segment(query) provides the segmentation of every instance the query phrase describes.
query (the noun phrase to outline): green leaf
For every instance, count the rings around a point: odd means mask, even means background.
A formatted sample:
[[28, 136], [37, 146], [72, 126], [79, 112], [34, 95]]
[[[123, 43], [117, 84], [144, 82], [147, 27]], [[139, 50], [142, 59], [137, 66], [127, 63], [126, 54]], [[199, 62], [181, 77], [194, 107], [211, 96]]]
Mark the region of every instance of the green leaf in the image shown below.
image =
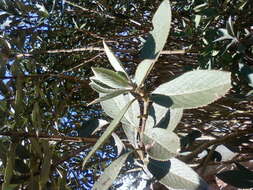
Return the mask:
[[106, 168], [104, 172], [99, 178], [96, 182], [93, 187], [93, 190], [106, 190], [112, 185], [119, 173], [121, 169], [124, 165], [125, 162], [127, 158], [131, 152], [129, 152], [122, 155], [114, 161]]
[[220, 179], [226, 183], [227, 183], [238, 188], [253, 188], [253, 172], [249, 173], [251, 172], [244, 170], [232, 170], [228, 171], [220, 172], [219, 174], [215, 175]]
[[13, 176], [13, 172], [15, 165], [15, 154], [16, 144], [12, 143], [11, 143], [7, 154], [7, 158], [6, 165], [4, 171], [4, 181], [2, 185], [2, 189], [6, 189], [10, 188], [10, 183]]
[[182, 189], [193, 190], [203, 190], [208, 189], [208, 186], [202, 178], [191, 168], [181, 161], [175, 158], [171, 158], [170, 161], [171, 165], [168, 173], [158, 181], [168, 188]]
[[241, 64], [243, 63], [239, 64], [239, 71], [242, 76], [247, 80], [249, 86], [253, 87], [253, 69], [249, 66], [245, 64]]
[[[85, 158], [83, 162], [83, 169], [86, 163], [91, 157], [98, 149], [100, 146], [104, 144], [106, 140], [110, 137], [112, 133], [117, 127], [119, 123], [123, 117], [125, 113], [126, 113], [130, 106], [135, 100], [134, 98], [133, 100], [129, 101], [118, 113], [117, 118], [116, 116], [107, 128], [103, 134], [98, 140], [96, 144], [94, 145], [92, 149], [89, 153]], [[113, 104], [112, 106], [114, 106]]]
[[171, 9], [169, 0], [164, 0], [159, 7], [153, 17], [152, 22], [154, 28], [150, 33], [141, 51], [141, 58], [146, 59], [155, 59], [160, 52], [163, 48], [167, 40], [171, 25], [171, 20], [172, 16], [171, 13]]
[[146, 59], [141, 62], [138, 66], [135, 73], [135, 81], [138, 87], [141, 87], [144, 82], [144, 81], [147, 77], [154, 65], [156, 61], [156, 57], [155, 59]]
[[114, 92], [103, 95], [105, 94], [102, 95], [100, 92], [100, 97], [94, 100], [88, 104], [88, 106], [93, 104], [97, 104], [96, 103], [104, 101], [110, 99], [126, 92], [130, 90], [122, 89], [118, 89], [120, 90], [115, 90]]
[[49, 142], [43, 140], [42, 143], [43, 151], [44, 153], [43, 160], [40, 173], [40, 179], [39, 181], [40, 189], [44, 189], [43, 188], [46, 184], [48, 182], [51, 169], [51, 162], [53, 154], [53, 151], [49, 144]]
[[122, 64], [118, 59], [113, 53], [110, 48], [106, 45], [105, 41], [103, 41], [104, 48], [107, 56], [109, 60], [109, 61], [114, 69], [116, 70], [114, 71], [118, 71], [123, 72], [128, 79], [130, 78], [124, 68]]
[[169, 159], [177, 154], [177, 152], [180, 148], [180, 142], [178, 137], [175, 133], [167, 131], [167, 130], [159, 128], [154, 128], [148, 130], [144, 132], [144, 140], [145, 147], [149, 155], [152, 159], [163, 161], [169, 160]]
[[149, 113], [148, 118], [146, 122], [146, 128], [151, 128], [156, 126], [157, 127], [166, 129], [169, 131], [173, 131], [176, 127], [180, 121], [182, 117], [183, 113], [183, 109], [168, 109], [168, 108], [155, 103], [154, 103], [150, 106], [149, 111]]
[[91, 82], [92, 81], [89, 85], [90, 85], [92, 89], [99, 93], [110, 93], [115, 91], [116, 90], [118, 89], [112, 88], [106, 85], [95, 79], [90, 78]]
[[95, 73], [95, 78], [94, 77], [91, 79], [95, 79], [98, 80], [99, 82], [104, 84], [113, 88], [125, 88], [132, 89], [131, 85], [129, 84], [128, 79], [124, 77], [120, 74], [116, 72], [112, 71], [108, 69], [102, 68], [94, 68], [94, 67], [92, 68], [94, 75]]
[[171, 81], [163, 84], [153, 91], [151, 95], [151, 99], [156, 103], [163, 106], [173, 108], [179, 108], [188, 109], [195, 108], [207, 105], [211, 103], [225, 95], [231, 87], [231, 80], [230, 73], [221, 71], [209, 70], [197, 70], [191, 71], [186, 73]]

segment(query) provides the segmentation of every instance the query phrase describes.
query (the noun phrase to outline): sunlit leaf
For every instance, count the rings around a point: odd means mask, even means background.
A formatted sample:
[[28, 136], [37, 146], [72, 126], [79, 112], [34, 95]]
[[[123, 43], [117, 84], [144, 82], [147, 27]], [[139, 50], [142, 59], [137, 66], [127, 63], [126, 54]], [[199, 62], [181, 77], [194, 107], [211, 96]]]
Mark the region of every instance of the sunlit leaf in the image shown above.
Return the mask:
[[134, 98], [133, 100], [128, 102], [118, 113], [118, 114], [113, 120], [107, 128], [103, 134], [98, 140], [96, 144], [92, 147], [92, 149], [89, 153], [84, 159], [83, 163], [83, 167], [84, 167], [86, 163], [91, 157], [98, 149], [100, 146], [104, 144], [106, 140], [110, 137], [112, 133], [117, 127], [119, 123], [123, 117], [125, 113], [126, 113], [130, 106], [135, 100]]
[[230, 73], [221, 71], [209, 70], [197, 70], [191, 71], [186, 73], [171, 81], [163, 84], [153, 91], [151, 97], [154, 102], [158, 104], [166, 107], [175, 108], [179, 108], [188, 109], [195, 108], [207, 105], [211, 103], [225, 95], [231, 87], [231, 82]]
[[106, 44], [104, 40], [103, 42], [104, 48], [107, 56], [109, 60], [109, 61], [114, 69], [116, 70], [114, 71], [119, 71], [124, 73], [128, 78], [129, 80], [129, 77], [122, 64], [120, 61], [114, 54], [111, 50]]
[[170, 163], [171, 163], [169, 171], [166, 175], [159, 180], [159, 182], [166, 186], [168, 188], [182, 189], [193, 190], [207, 190], [208, 188], [208, 186], [204, 180], [192, 169], [184, 163], [181, 161], [175, 158], [171, 158], [173, 159], [170, 159]]
[[124, 165], [125, 162], [127, 158], [131, 152], [129, 152], [122, 155], [114, 161], [106, 168], [104, 172], [99, 178], [96, 182], [93, 187], [93, 190], [106, 190], [112, 185], [119, 173], [121, 169]]
[[178, 150], [180, 149], [180, 144], [178, 136], [174, 133], [161, 128], [154, 128], [146, 131], [145, 130], [144, 137], [144, 141], [145, 147], [150, 157], [153, 159], [164, 161], [168, 160], [172, 157], [176, 155]]
[[153, 17], [152, 22], [154, 28], [150, 33], [141, 51], [141, 58], [146, 59], [155, 59], [160, 52], [163, 48], [167, 40], [171, 25], [171, 20], [172, 16], [171, 13], [171, 9], [169, 0], [164, 0], [160, 5], [155, 14]]

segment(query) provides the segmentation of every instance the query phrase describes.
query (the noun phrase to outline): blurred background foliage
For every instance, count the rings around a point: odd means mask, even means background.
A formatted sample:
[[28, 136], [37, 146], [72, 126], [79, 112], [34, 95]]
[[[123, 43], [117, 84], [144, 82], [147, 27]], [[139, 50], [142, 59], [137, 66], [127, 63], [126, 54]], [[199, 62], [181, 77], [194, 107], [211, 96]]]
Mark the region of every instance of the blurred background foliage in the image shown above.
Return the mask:
[[[90, 189], [94, 181], [111, 160], [117, 156], [117, 151], [113, 138], [104, 146], [85, 170], [81, 168], [82, 160], [101, 132], [92, 133], [98, 125], [102, 131], [104, 124], [108, 119], [102, 111], [99, 105], [85, 106], [98, 95], [90, 89], [88, 79], [91, 75], [91, 66], [110, 67], [102, 47], [102, 40], [106, 41], [123, 63], [131, 75], [140, 61], [139, 51], [148, 33], [152, 28], [151, 19], [161, 0], [75, 0], [71, 1], [59, 0], [0, 0], [0, 154], [0, 181], [3, 189]], [[217, 183], [209, 177], [219, 172], [218, 166], [230, 167], [234, 160], [247, 163], [253, 158], [252, 131], [253, 105], [252, 99], [253, 75], [253, 3], [249, 0], [196, 0], [171, 0], [173, 18], [170, 35], [166, 45], [146, 85], [150, 91], [162, 83], [176, 77], [186, 71], [198, 68], [213, 69], [220, 69], [232, 72], [233, 82], [233, 88], [229, 94], [221, 100], [206, 107], [195, 110], [185, 111], [183, 119], [176, 131], [182, 138], [182, 151], [191, 151], [205, 142], [222, 137], [238, 130], [249, 130], [249, 133], [241, 137], [233, 138], [223, 143], [235, 154], [237, 158], [225, 160], [221, 158], [215, 161], [204, 162], [205, 158], [196, 157], [189, 159], [181, 159], [193, 164], [197, 169], [202, 168], [201, 175], [211, 183]], [[117, 134], [122, 138], [122, 132], [118, 130]], [[205, 148], [210, 152], [210, 147]], [[210, 170], [206, 168], [213, 166]]]

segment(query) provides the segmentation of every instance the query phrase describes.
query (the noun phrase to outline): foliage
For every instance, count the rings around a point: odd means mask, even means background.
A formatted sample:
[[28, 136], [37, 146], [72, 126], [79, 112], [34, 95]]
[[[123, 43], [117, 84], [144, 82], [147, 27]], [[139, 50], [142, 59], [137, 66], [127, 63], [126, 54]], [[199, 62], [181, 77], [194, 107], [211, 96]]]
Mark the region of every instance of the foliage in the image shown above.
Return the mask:
[[[106, 0], [64, 1], [22, 0], [10, 1], [0, 0], [0, 149], [0, 182], [3, 189], [90, 189], [98, 177], [113, 159], [123, 153], [118, 159], [116, 175], [122, 167], [121, 174], [129, 168], [137, 167], [135, 163], [124, 162], [129, 150], [133, 150], [128, 159], [137, 159], [144, 171], [151, 174], [164, 185], [179, 188], [178, 183], [194, 188], [207, 186], [202, 179], [217, 173], [217, 166], [228, 167], [232, 162], [228, 155], [237, 155], [234, 159], [238, 162], [250, 160], [252, 132], [251, 126], [252, 110], [252, 55], [253, 51], [252, 30], [252, 3], [248, 0], [236, 1], [232, 0], [198, 1], [191, 0], [171, 1], [169, 6], [168, 1], [148, 0], [132, 0], [128, 1]], [[220, 174], [225, 182], [240, 187], [231, 180], [232, 174], [228, 171], [229, 180]], [[223, 96], [230, 87], [230, 71], [233, 89], [217, 102], [215, 100]], [[180, 160], [197, 166], [195, 172]], [[107, 129], [104, 120], [109, 120], [108, 116], [114, 119]], [[117, 176], [108, 175], [109, 166], [105, 173], [110, 179], [110, 184]], [[179, 173], [177, 168], [184, 168], [188, 173]], [[203, 157], [197, 155], [206, 151], [207, 155]], [[215, 154], [221, 157], [212, 161]], [[198, 135], [191, 135], [194, 131], [198, 131]], [[86, 157], [85, 167], [81, 168]]]

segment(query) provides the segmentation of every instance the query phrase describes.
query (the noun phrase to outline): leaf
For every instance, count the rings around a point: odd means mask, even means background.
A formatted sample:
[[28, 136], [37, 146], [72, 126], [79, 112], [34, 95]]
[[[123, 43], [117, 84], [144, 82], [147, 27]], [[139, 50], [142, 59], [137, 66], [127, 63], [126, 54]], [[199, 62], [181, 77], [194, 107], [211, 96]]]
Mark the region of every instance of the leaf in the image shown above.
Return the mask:
[[191, 168], [181, 161], [175, 158], [171, 158], [170, 161], [171, 165], [168, 173], [158, 181], [168, 188], [182, 189], [193, 190], [207, 190], [208, 188], [208, 186], [204, 180]]
[[112, 133], [112, 136], [114, 140], [115, 144], [115, 145], [117, 148], [117, 154], [120, 155], [123, 150], [124, 148], [125, 150], [125, 145], [124, 144], [116, 133]]
[[16, 144], [12, 143], [11, 143], [7, 154], [7, 158], [6, 165], [4, 171], [4, 182], [2, 184], [2, 189], [6, 189], [10, 188], [10, 183], [13, 176], [13, 170], [15, 166], [15, 154]]
[[106, 168], [104, 172], [95, 183], [93, 187], [93, 190], [106, 190], [112, 185], [119, 173], [121, 169], [124, 165], [125, 162], [127, 158], [131, 152], [129, 152], [122, 155], [114, 161]]
[[43, 160], [40, 173], [40, 178], [39, 183], [40, 189], [44, 189], [43, 188], [46, 184], [48, 182], [51, 168], [51, 162], [53, 154], [53, 151], [49, 144], [49, 142], [43, 140], [42, 142], [43, 152], [44, 153]]
[[174, 133], [161, 128], [154, 128], [148, 130], [144, 132], [144, 140], [145, 147], [150, 157], [157, 160], [164, 161], [168, 160], [172, 157], [176, 155], [178, 150], [180, 149], [180, 144], [178, 136]]
[[104, 101], [110, 99], [126, 92], [130, 90], [122, 89], [118, 89], [120, 90], [115, 90], [114, 92], [103, 95], [100, 93], [100, 97], [94, 100], [88, 104], [88, 106], [93, 104], [97, 104], [96, 103]]
[[107, 128], [103, 134], [98, 140], [89, 153], [85, 158], [82, 165], [84, 169], [84, 167], [86, 163], [91, 157], [98, 149], [101, 145], [103, 145], [108, 138], [109, 138], [112, 133], [117, 127], [119, 123], [123, 117], [125, 113], [126, 113], [130, 106], [135, 100], [134, 98], [133, 100], [129, 101], [120, 111], [117, 116], [113, 120]]
[[114, 69], [116, 70], [114, 71], [118, 71], [123, 72], [128, 79], [130, 78], [124, 68], [122, 64], [118, 59], [113, 53], [110, 48], [106, 45], [105, 41], [103, 41], [104, 48], [107, 56], [109, 60], [109, 61]]
[[216, 174], [217, 177], [226, 183], [227, 183], [238, 188], [252, 188], [253, 186], [253, 172], [249, 173], [248, 171], [244, 170], [232, 170], [228, 171], [221, 172], [218, 174]]
[[245, 64], [239, 64], [239, 71], [242, 76], [247, 80], [249, 86], [253, 87], [253, 69], [249, 66]]
[[155, 59], [163, 48], [167, 40], [171, 25], [171, 20], [172, 16], [171, 13], [171, 9], [169, 0], [164, 0], [160, 5], [153, 17], [152, 22], [154, 28], [150, 33], [142, 49], [141, 50], [141, 58], [146, 59]]
[[144, 81], [150, 72], [154, 65], [157, 59], [158, 58], [153, 58], [155, 59], [146, 59], [141, 62], [138, 66], [135, 73], [135, 81], [138, 87], [141, 87], [144, 82]]
[[163, 84], [153, 91], [151, 95], [151, 99], [156, 103], [163, 106], [173, 108], [177, 108], [190, 109], [199, 107], [207, 105], [224, 96], [231, 87], [231, 80], [230, 73], [221, 71], [209, 70], [197, 70], [191, 71], [186, 73], [171, 81]]
[[93, 90], [94, 90], [99, 93], [111, 93], [115, 91], [116, 90], [118, 89], [112, 88], [106, 85], [95, 79], [91, 78], [89, 79], [93, 82], [89, 83], [89, 84]]
[[[125, 93], [127, 94], [122, 94], [111, 99], [101, 102], [101, 105], [103, 109], [107, 115], [114, 119], [118, 114], [123, 107], [129, 102], [133, 100], [135, 98], [129, 93]], [[122, 118], [121, 122], [127, 125], [130, 125], [135, 127], [139, 126], [139, 120], [138, 116], [140, 116], [140, 109], [138, 101], [134, 101], [127, 111], [123, 118]]]
[[95, 78], [94, 77], [91, 79], [94, 79], [98, 80], [99, 82], [104, 84], [112, 88], [125, 88], [132, 89], [131, 85], [129, 84], [128, 79], [124, 77], [120, 74], [116, 72], [112, 71], [108, 69], [102, 68], [96, 68], [92, 67], [92, 70], [95, 76]]
[[176, 127], [180, 121], [182, 117], [183, 113], [183, 109], [169, 109], [165, 107], [155, 103], [154, 103], [150, 106], [149, 111], [149, 113], [148, 118], [146, 124], [146, 128], [151, 128], [156, 126], [157, 127], [166, 129], [169, 131], [173, 131]]

